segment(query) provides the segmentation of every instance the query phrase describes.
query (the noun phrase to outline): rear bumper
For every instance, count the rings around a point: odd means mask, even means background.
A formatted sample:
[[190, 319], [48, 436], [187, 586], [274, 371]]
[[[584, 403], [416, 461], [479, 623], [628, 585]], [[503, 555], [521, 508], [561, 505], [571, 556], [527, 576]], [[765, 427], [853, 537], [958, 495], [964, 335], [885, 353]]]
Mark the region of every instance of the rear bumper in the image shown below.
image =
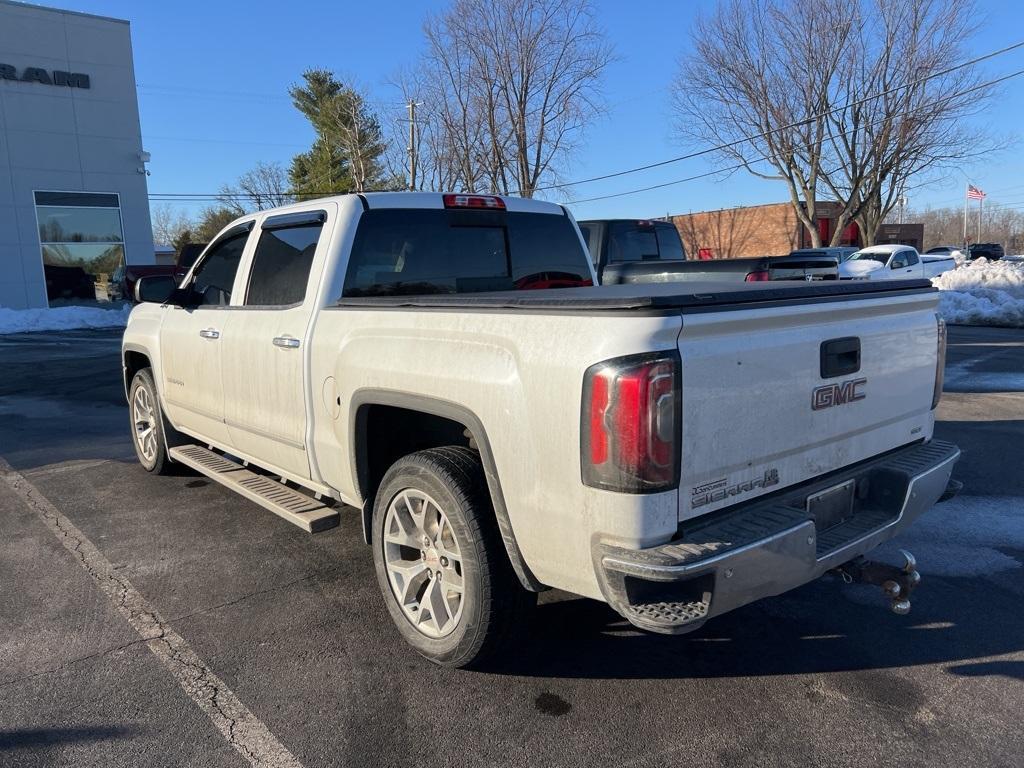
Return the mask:
[[[672, 634], [693, 631], [710, 618], [762, 598], [787, 592], [866, 552], [895, 536], [942, 497], [961, 451], [949, 442], [933, 441], [901, 449], [876, 459], [782, 491], [770, 497], [686, 522], [675, 541], [647, 549], [626, 549], [607, 542], [596, 542], [593, 551], [598, 579], [607, 602], [634, 625], [647, 630]], [[819, 533], [806, 498], [849, 481], [854, 482], [853, 516]]]

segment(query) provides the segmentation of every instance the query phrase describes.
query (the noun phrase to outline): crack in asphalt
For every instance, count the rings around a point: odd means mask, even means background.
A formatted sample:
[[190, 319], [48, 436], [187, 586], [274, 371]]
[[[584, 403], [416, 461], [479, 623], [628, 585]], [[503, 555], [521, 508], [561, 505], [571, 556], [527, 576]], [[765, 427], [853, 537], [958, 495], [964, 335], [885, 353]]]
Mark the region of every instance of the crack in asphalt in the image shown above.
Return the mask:
[[342, 570], [345, 566], [335, 566], [266, 588], [253, 591], [227, 601], [211, 606], [201, 608], [186, 614], [181, 614], [173, 617], [171, 621], [181, 621], [236, 605], [252, 598], [274, 593], [295, 585], [315, 580], [321, 577], [328, 576]]
[[229, 744], [252, 765], [262, 768], [302, 768], [301, 764], [268, 729], [216, 675], [159, 613], [106, 558], [85, 535], [24, 477], [0, 457], [0, 476], [39, 518], [73, 556], [156, 656], [174, 676], [183, 690], [207, 716]]

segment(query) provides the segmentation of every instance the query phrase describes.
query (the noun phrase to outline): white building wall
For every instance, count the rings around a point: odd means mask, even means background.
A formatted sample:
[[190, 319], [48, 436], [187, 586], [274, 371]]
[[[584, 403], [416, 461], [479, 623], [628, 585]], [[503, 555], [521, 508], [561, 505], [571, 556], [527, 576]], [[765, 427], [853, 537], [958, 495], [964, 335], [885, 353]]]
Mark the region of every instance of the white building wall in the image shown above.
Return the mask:
[[155, 260], [145, 175], [140, 173], [142, 145], [129, 22], [0, 0], [0, 62], [17, 68], [34, 67], [88, 74], [90, 89], [0, 79], [0, 307], [47, 307], [47, 303], [33, 193], [37, 190], [118, 193], [120, 200], [126, 260], [130, 263], [149, 264]]

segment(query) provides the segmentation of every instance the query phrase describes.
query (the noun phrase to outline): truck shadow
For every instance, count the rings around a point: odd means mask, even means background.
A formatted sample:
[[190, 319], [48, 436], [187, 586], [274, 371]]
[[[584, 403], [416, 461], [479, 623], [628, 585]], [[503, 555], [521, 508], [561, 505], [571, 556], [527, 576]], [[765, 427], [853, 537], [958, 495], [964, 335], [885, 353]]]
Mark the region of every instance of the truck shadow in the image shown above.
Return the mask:
[[[976, 659], [1024, 651], [1024, 619], [1016, 608], [1020, 602], [1021, 571], [1012, 571], [1015, 585], [997, 584], [978, 578], [928, 577], [915, 597], [911, 615], [901, 617], [889, 613], [880, 592], [864, 586], [848, 587], [828, 577], [782, 597], [768, 599], [714, 619], [695, 632], [680, 636], [653, 635], [635, 630], [603, 603], [569, 597], [540, 604], [530, 635], [520, 652], [487, 670], [496, 673], [531, 677], [629, 679], [652, 678], [732, 678], [890, 669], [926, 664], [950, 665], [949, 672], [964, 676], [997, 675], [1020, 679], [1024, 676], [1024, 662], [972, 662]], [[843, 596], [845, 589], [855, 589], [855, 595]]]
[[138, 729], [116, 726], [97, 726], [55, 728], [37, 728], [0, 730], [0, 752], [23, 750], [34, 750], [42, 748], [54, 748], [71, 744], [90, 743], [115, 739], [126, 739], [138, 734]]

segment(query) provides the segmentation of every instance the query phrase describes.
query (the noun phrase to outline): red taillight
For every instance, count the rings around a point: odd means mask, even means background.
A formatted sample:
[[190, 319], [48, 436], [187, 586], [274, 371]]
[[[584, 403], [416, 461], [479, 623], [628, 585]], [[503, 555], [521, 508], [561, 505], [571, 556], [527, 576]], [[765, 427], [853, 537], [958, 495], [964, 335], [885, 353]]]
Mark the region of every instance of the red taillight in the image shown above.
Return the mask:
[[655, 356], [620, 358], [592, 366], [585, 374], [583, 399], [581, 459], [583, 480], [586, 485], [623, 492], [638, 493], [664, 490], [678, 486], [680, 426], [679, 356], [659, 354]]
[[598, 465], [605, 463], [608, 458], [608, 438], [604, 423], [609, 403], [609, 393], [608, 380], [603, 377], [597, 377], [593, 380], [590, 392], [590, 429], [589, 458], [591, 464]]
[[768, 281], [770, 280], [769, 273], [767, 270], [756, 270], [747, 274], [745, 278], [745, 282], [757, 282]]
[[442, 196], [445, 208], [466, 208], [479, 209], [502, 210], [506, 209], [505, 203], [500, 197], [485, 195], [447, 194]]

